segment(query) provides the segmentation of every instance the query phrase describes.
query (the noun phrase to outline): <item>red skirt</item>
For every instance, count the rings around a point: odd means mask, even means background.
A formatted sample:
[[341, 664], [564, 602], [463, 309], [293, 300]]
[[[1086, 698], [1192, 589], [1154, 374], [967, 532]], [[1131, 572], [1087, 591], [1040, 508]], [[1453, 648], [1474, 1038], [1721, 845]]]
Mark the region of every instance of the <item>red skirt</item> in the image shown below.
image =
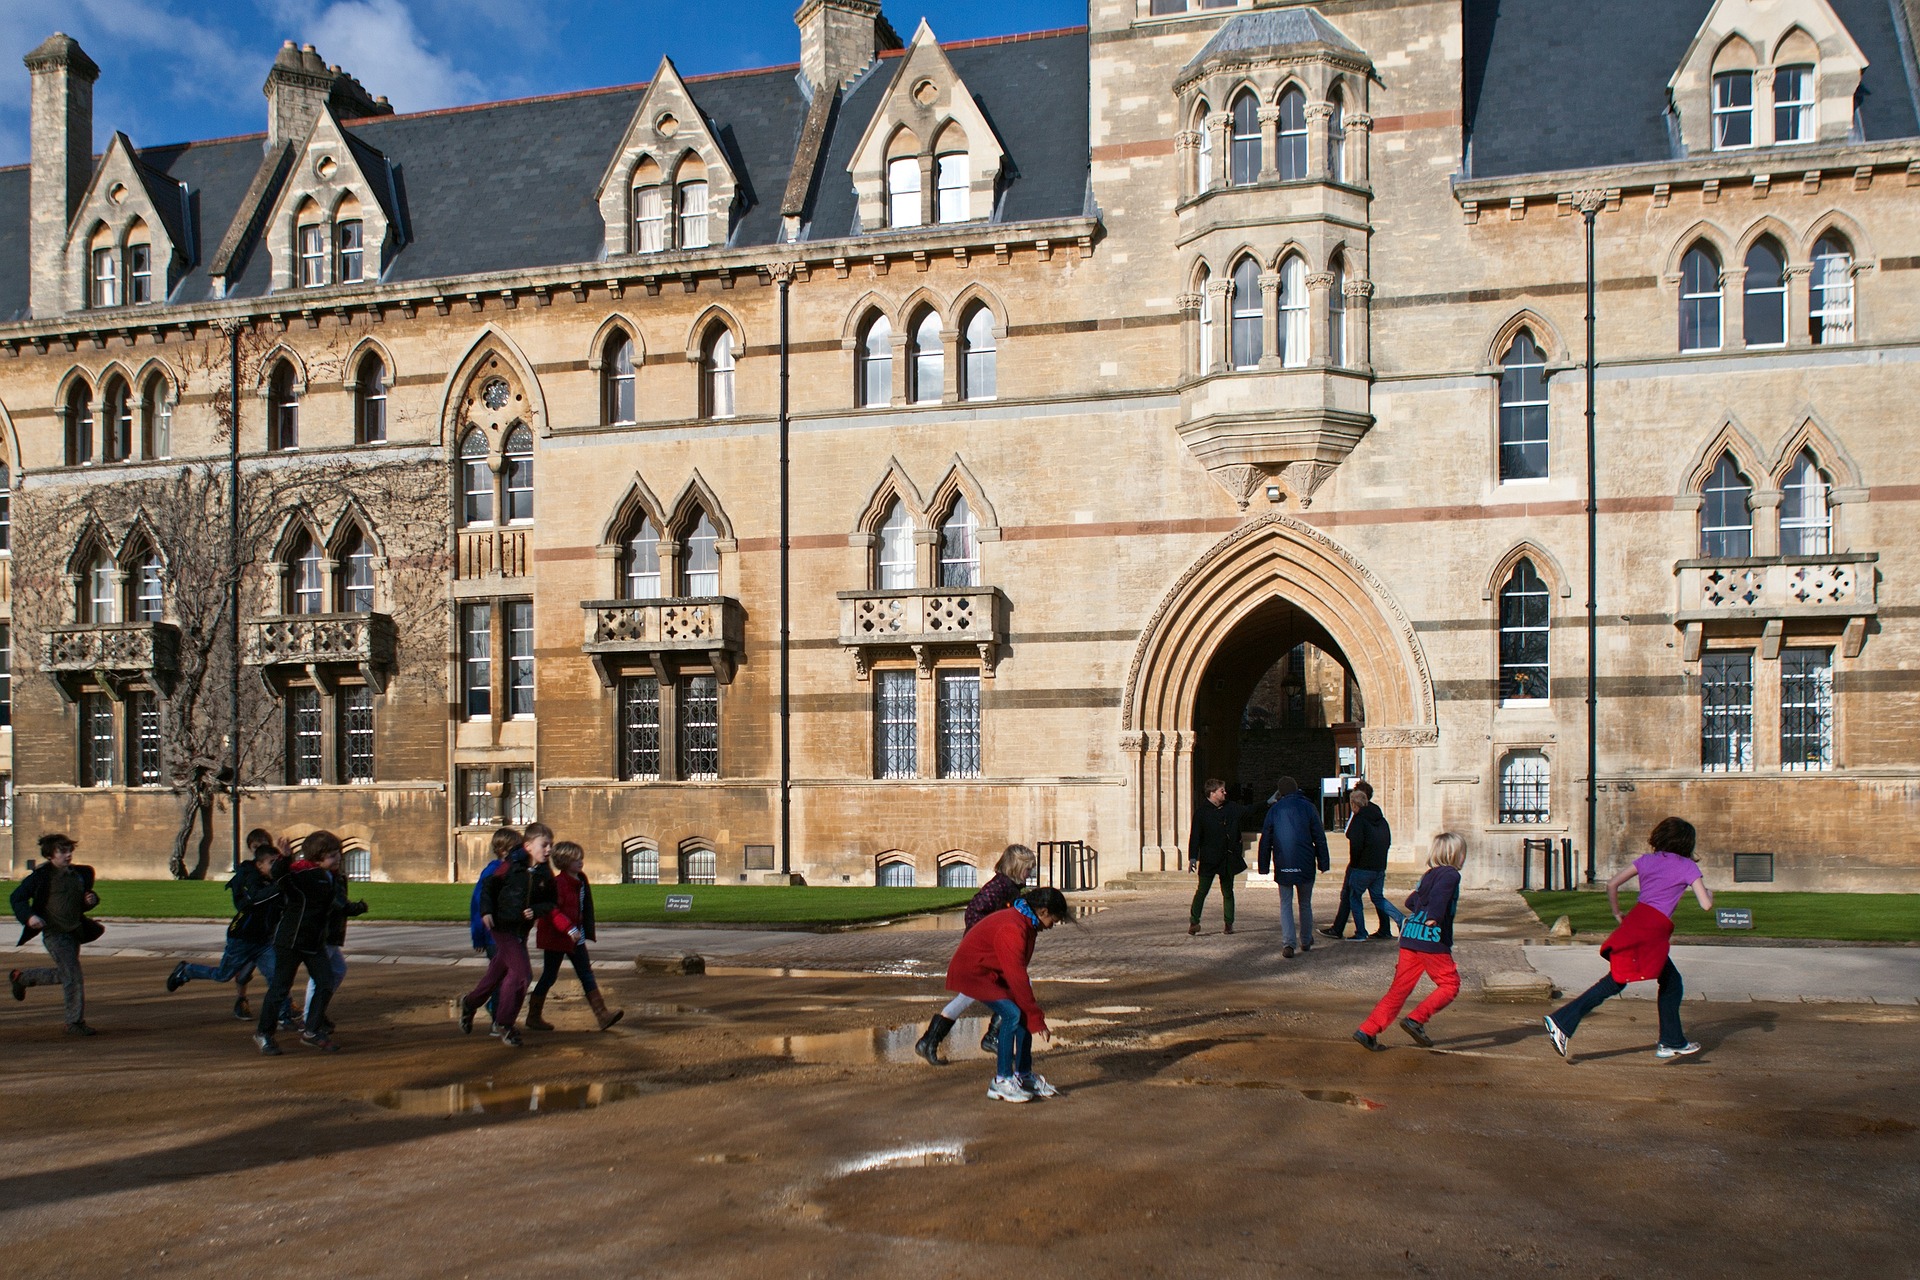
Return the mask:
[[1668, 960], [1674, 924], [1671, 918], [1647, 904], [1637, 903], [1602, 944], [1600, 954], [1609, 960], [1611, 977], [1617, 982], [1624, 983], [1658, 978]]

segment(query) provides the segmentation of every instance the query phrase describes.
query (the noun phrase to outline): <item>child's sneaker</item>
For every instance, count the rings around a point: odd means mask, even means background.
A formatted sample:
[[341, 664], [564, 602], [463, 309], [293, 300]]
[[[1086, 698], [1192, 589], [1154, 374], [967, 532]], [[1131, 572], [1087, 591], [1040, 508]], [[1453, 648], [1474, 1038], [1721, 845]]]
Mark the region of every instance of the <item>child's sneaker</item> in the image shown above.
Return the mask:
[[1564, 1059], [1569, 1058], [1569, 1038], [1550, 1014], [1543, 1018], [1545, 1027], [1551, 1038], [1555, 1051]]
[[1018, 1077], [1019, 1085], [1031, 1095], [1038, 1098], [1052, 1098], [1060, 1095], [1061, 1091], [1046, 1080], [1044, 1076], [1034, 1073]]
[[1409, 1017], [1403, 1017], [1399, 1024], [1402, 1030], [1422, 1048], [1433, 1048], [1433, 1042], [1422, 1024]]
[[1363, 1047], [1372, 1052], [1384, 1051], [1385, 1047], [1379, 1043], [1376, 1036], [1363, 1030], [1357, 1029], [1352, 1034], [1352, 1038]]
[[1681, 1046], [1673, 1047], [1662, 1044], [1656, 1048], [1656, 1058], [1663, 1060], [1667, 1060], [1679, 1057], [1689, 1056], [1699, 1053], [1703, 1046], [1699, 1043], [1690, 1041]]
[[1031, 1101], [1033, 1097], [1021, 1084], [1019, 1080], [1013, 1077], [995, 1077], [987, 1092], [988, 1098], [1011, 1103], [1025, 1103]]

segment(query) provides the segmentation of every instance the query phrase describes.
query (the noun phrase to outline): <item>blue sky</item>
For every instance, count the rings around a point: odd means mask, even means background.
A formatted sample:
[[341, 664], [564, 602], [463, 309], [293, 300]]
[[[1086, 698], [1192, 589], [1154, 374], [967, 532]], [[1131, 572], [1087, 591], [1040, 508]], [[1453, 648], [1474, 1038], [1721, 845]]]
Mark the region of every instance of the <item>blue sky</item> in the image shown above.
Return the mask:
[[[402, 112], [646, 80], [664, 52], [687, 75], [797, 62], [797, 33], [791, 19], [797, 0], [311, 0], [0, 0], [0, 166], [27, 160], [28, 78], [20, 58], [55, 29], [76, 37], [103, 70], [95, 94], [96, 147], [119, 128], [141, 146], [262, 131], [266, 119], [261, 84], [282, 40], [310, 43]], [[943, 42], [1084, 24], [1086, 0], [1025, 0], [1020, 4], [918, 0], [887, 4], [886, 13], [905, 39], [924, 15]]]

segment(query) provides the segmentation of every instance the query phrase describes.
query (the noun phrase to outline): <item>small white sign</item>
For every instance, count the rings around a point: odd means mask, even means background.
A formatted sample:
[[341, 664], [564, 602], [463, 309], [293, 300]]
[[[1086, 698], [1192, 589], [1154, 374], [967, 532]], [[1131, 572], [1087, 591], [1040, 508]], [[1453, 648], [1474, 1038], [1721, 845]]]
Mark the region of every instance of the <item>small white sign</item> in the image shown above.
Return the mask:
[[665, 910], [677, 912], [691, 912], [693, 905], [692, 895], [673, 894], [667, 896], [665, 900]]

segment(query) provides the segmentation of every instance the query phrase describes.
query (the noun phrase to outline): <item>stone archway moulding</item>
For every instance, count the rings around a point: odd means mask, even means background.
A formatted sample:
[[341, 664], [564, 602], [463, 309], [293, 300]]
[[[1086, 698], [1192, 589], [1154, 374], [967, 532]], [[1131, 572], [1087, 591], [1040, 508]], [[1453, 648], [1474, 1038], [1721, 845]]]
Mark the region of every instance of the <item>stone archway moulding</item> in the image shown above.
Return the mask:
[[1133, 809], [1142, 868], [1177, 867], [1191, 813], [1192, 724], [1202, 682], [1210, 662], [1239, 624], [1264, 604], [1278, 599], [1297, 607], [1325, 629], [1349, 663], [1367, 697], [1369, 769], [1391, 801], [1383, 803], [1403, 840], [1414, 837], [1417, 778], [1411, 750], [1438, 744], [1438, 728], [1431, 672], [1412, 624], [1384, 584], [1351, 553], [1319, 529], [1277, 512], [1240, 526], [1197, 559], [1167, 592], [1141, 635], [1130, 666], [1123, 704], [1121, 745], [1136, 792]]

